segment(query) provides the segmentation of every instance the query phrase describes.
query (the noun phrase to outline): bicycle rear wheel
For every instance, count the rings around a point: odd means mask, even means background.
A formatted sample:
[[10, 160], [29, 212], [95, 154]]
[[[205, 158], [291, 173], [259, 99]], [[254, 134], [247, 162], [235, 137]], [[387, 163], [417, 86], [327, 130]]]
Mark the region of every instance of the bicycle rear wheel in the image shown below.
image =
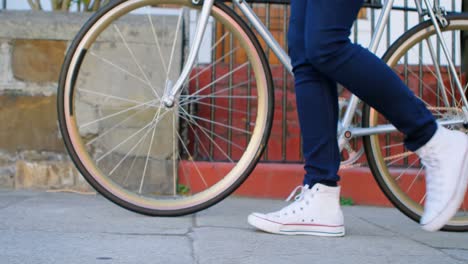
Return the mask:
[[201, 8], [186, 0], [131, 0], [113, 2], [97, 13], [86, 23], [73, 42], [68, 52], [60, 75], [58, 101], [59, 122], [64, 141], [74, 163], [85, 178], [98, 192], [118, 205], [138, 213], [155, 216], [176, 216], [196, 212], [217, 203], [235, 190], [249, 175], [264, 150], [271, 127], [273, 111], [273, 97], [271, 73], [262, 49], [252, 31], [232, 10], [222, 3], [216, 2], [212, 10], [210, 19], [196, 63], [184, 85], [182, 93], [172, 108], [165, 107], [160, 101], [165, 87], [176, 81], [180, 73]]
[[[455, 86], [455, 78], [459, 79], [466, 91], [468, 85], [465, 65], [462, 57], [464, 50], [461, 45], [463, 38], [468, 30], [468, 15], [447, 16], [449, 24], [443, 31], [444, 39], [450, 50], [451, 56], [457, 68], [457, 76], [452, 75], [448, 67], [447, 59], [443, 54], [433, 26], [430, 21], [422, 23], [409, 31], [393, 44], [383, 58], [387, 63], [402, 79], [411, 90], [423, 101], [439, 122], [452, 122], [446, 127], [467, 133], [467, 128], [462, 124], [464, 119], [460, 94]], [[423, 211], [423, 205], [426, 193], [425, 184], [424, 168], [416, 154], [406, 149], [403, 144], [404, 135], [398, 132], [374, 135], [364, 138], [365, 148], [371, 170], [382, 191], [398, 209], [415, 221], [419, 221]], [[465, 194], [465, 199], [457, 215], [442, 229], [450, 231], [468, 231], [468, 195]], [[365, 106], [363, 117], [363, 127], [371, 127], [389, 123], [386, 119], [376, 111], [368, 106]]]

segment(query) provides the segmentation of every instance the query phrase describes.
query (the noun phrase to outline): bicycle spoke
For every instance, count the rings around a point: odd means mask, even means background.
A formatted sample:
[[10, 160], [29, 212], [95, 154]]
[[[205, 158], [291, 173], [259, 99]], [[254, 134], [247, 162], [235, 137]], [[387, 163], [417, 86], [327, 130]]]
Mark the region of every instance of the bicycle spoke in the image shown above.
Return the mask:
[[232, 96], [227, 95], [223, 96], [208, 95], [206, 95], [201, 96], [194, 96], [196, 97], [188, 96], [186, 97], [190, 98], [194, 98], [196, 99], [190, 102], [196, 102], [203, 99], [208, 98], [221, 98], [244, 99], [255, 99], [258, 97], [254, 96], [236, 96], [232, 95]]
[[[247, 113], [249, 112], [233, 109], [232, 109], [225, 107], [213, 104], [203, 102], [199, 101], [196, 101], [196, 104], [204, 105], [212, 107], [216, 109], [226, 110], [232, 112], [232, 113], [236, 113], [248, 115], [251, 113]], [[179, 106], [185, 106], [190, 104], [194, 102], [189, 101]]]
[[[468, 83], [467, 83], [464, 88], [463, 91], [464, 89], [464, 94], [467, 94], [468, 87]], [[461, 98], [460, 96], [460, 100], [458, 100], [457, 104], [461, 106], [463, 106], [463, 103]], [[467, 105], [466, 107], [468, 107]]]
[[[133, 151], [135, 149], [140, 145], [147, 136], [151, 130], [152, 129], [150, 129], [145, 132], [145, 133], [138, 141], [126, 154], [109, 173], [109, 176], [111, 176], [114, 172]], [[136, 160], [136, 155], [135, 158]]]
[[113, 131], [124, 123], [132, 118], [138, 114], [139, 114], [145, 110], [148, 110], [146, 109], [141, 109], [134, 113], [110, 128], [97, 136], [98, 137], [94, 138], [86, 143], [86, 146], [88, 146], [92, 144], [102, 138], [109, 133]]
[[[439, 96], [435, 91], [434, 92], [430, 86], [424, 83], [421, 84], [429, 90], [427, 91], [429, 91], [433, 94], [437, 96], [438, 99], [439, 97]], [[409, 69], [408, 69], [408, 72], [413, 75], [416, 76], [420, 76], [411, 70]], [[426, 106], [430, 106], [431, 104], [427, 102], [422, 98], [418, 98], [426, 104]], [[436, 112], [441, 115], [443, 114], [440, 112]]]
[[182, 18], [183, 10], [181, 10], [179, 16], [177, 24], [176, 29], [175, 37], [174, 38], [170, 56], [169, 61], [168, 70], [166, 76], [166, 80], [168, 80], [171, 69], [172, 64], [174, 56], [177, 39], [180, 29]]
[[152, 101], [148, 101], [148, 102], [137, 105], [134, 106], [108, 115], [98, 119], [92, 121], [79, 126], [80, 129], [84, 128], [88, 126], [104, 120], [117, 116], [132, 110], [145, 106], [151, 105], [152, 102], [154, 102], [153, 99]]
[[395, 143], [397, 144], [393, 144], [382, 147], [384, 149], [388, 149], [394, 147], [404, 146], [404, 143]]
[[[242, 87], [250, 83], [250, 80], [246, 80], [246, 81], [239, 83], [236, 84], [229, 87], [223, 88], [222, 90], [216, 91], [212, 93], [206, 94], [207, 97], [208, 96], [209, 96], [221, 93], [227, 91], [232, 90], [237, 88]], [[199, 90], [194, 93], [189, 95], [190, 94], [183, 94], [179, 97], [182, 98], [187, 98], [185, 99], [180, 101], [179, 104], [180, 105], [186, 101], [186, 100], [192, 98], [190, 97], [195, 97], [206, 96], [205, 95], [200, 95], [201, 90]]]
[[401, 172], [395, 179], [397, 181], [407, 172], [409, 168], [413, 166], [418, 160], [417, 159], [414, 161], [402, 171]]
[[154, 122], [156, 123], [152, 129], [153, 130], [150, 143], [148, 147], [147, 155], [144, 168], [142, 175], [142, 178], [140, 184], [139, 191], [140, 195], [142, 193], [143, 185], [147, 169], [149, 159], [150, 155], [150, 152], [152, 148], [155, 133], [159, 118], [160, 118], [161, 108], [159, 108], [159, 109], [155, 115], [152, 122]]
[[[188, 79], [188, 81], [191, 81], [195, 79], [203, 73], [211, 69], [220, 62], [225, 60], [225, 58], [231, 55], [236, 51], [239, 49], [237, 48], [234, 49], [222, 56], [218, 59], [212, 63], [207, 65], [200, 71], [195, 74], [195, 75]], [[213, 51], [213, 48], [212, 49]]]
[[[172, 164], [173, 174], [172, 172], [173, 178], [173, 193], [175, 197], [178, 193], [178, 177], [176, 177], [176, 175], [178, 176], [179, 175], [178, 170], [179, 163], [177, 161], [176, 156], [179, 157], [179, 160], [182, 160], [180, 156], [180, 152], [178, 148], [178, 142], [174, 132], [173, 134], [172, 132], [172, 156], [171, 154], [172, 160]], [[176, 121], [177, 115], [175, 110], [173, 111], [172, 112], [172, 131], [177, 131], [176, 125]], [[182, 168], [183, 171], [185, 176], [185, 169], [183, 165]]]
[[[240, 150], [243, 150], [244, 148], [233, 142], [223, 137], [218, 134], [213, 132], [208, 129], [201, 126], [194, 121], [192, 120], [190, 120], [181, 115], [179, 116], [191, 124], [194, 124], [200, 129], [214, 136], [231, 145], [236, 147]], [[211, 137], [207, 136], [207, 138], [211, 140]], [[203, 134], [207, 135], [206, 133]]]
[[[131, 172], [133, 168], [138, 156], [136, 154], [133, 159], [132, 163], [127, 172], [127, 174], [124, 180], [123, 181], [123, 185], [127, 184], [127, 182], [130, 176], [130, 172]], [[141, 150], [144, 145], [140, 145], [139, 149]], [[145, 137], [146, 139], [146, 137], [150, 130], [148, 130], [146, 135]]]
[[[204, 99], [210, 98], [214, 98], [214, 99], [218, 98], [233, 99], [257, 99], [257, 96], [239, 95], [240, 96], [228, 95], [216, 95], [236, 88], [234, 85], [233, 87], [229, 87], [215, 92], [210, 94], [204, 95], [195, 95], [197, 96], [189, 95], [182, 95], [180, 96], [181, 100], [180, 99], [179, 105], [185, 105], [193, 103], [197, 103]], [[210, 105], [214, 106], [216, 105], [212, 103]]]
[[[193, 125], [192, 121], [182, 116], [179, 116], [186, 121], [194, 134], [195, 138], [196, 138], [197, 142], [202, 142], [201, 138], [198, 135], [197, 130], [193, 127], [192, 123]], [[205, 155], [206, 153], [206, 157], [209, 157], [210, 161], [213, 161], [212, 156], [211, 158], [209, 152], [203, 144], [200, 144], [201, 147], [204, 152]], [[203, 127], [199, 127], [200, 129]]]
[[248, 62], [246, 62], [232, 70], [231, 72], [225, 74], [218, 78], [214, 81], [206, 85], [192, 94], [192, 96], [196, 95], [207, 89], [211, 88], [214, 83], [215, 85], [215, 83], [225, 79], [231, 74], [234, 73], [243, 68], [250, 63]]
[[[103, 155], [98, 159], [95, 161], [98, 162], [100, 161], [111, 153], [134, 137], [142, 131], [146, 129], [148, 129], [149, 126], [151, 126], [153, 121], [150, 121], [149, 123], [142, 128], [137, 131], [130, 136], [125, 139], [125, 140], [121, 142], [113, 148]], [[162, 115], [164, 115], [168, 112], [166, 112]]]
[[192, 164], [193, 164], [195, 169], [203, 182], [206, 188], [208, 185], [205, 179], [201, 173], [199, 168], [197, 164], [195, 163], [193, 158], [188, 149], [186, 145], [180, 136], [179, 132], [176, 131], [177, 138], [178, 138], [181, 144], [186, 152], [189, 156], [189, 159]]
[[137, 66], [140, 72], [143, 76], [146, 81], [150, 86], [153, 91], [154, 95], [160, 100], [161, 98], [151, 83], [147, 75], [144, 71], [142, 67], [138, 62], [137, 57], [136, 59], [135, 55], [129, 46], [127, 42], [119, 28], [114, 23], [114, 27], [115, 29], [118, 33], [128, 51], [132, 58], [134, 62]]
[[103, 93], [90, 90], [82, 88], [81, 88], [76, 89], [80, 92], [90, 93], [96, 95], [97, 95], [108, 98], [113, 99], [114, 99], [126, 102], [141, 104], [144, 104], [145, 102], [138, 101], [125, 98], [113, 95], [111, 95]]
[[423, 196], [419, 202], [419, 204], [423, 204], [424, 201], [426, 197], [427, 193], [426, 191]]
[[196, 116], [192, 116], [193, 119], [201, 120], [202, 121], [213, 124], [218, 125], [222, 127], [228, 128], [234, 130], [247, 134], [251, 135], [251, 132], [246, 130], [241, 129], [236, 127], [231, 127], [233, 126], [226, 125], [222, 123], [214, 121], [212, 121], [208, 119]]
[[[233, 161], [225, 152], [214, 140], [203, 131], [203, 128], [202, 131], [205, 135], [217, 148], [230, 162], [234, 162]], [[201, 128], [201, 126], [195, 122], [194, 121], [192, 117], [193, 116], [190, 116], [192, 123]], [[182, 115], [180, 116], [183, 118], [185, 118]]]
[[423, 169], [423, 167], [421, 167], [418, 171], [418, 172], [415, 177], [411, 184], [410, 185], [407, 190], [408, 193], [410, 190], [416, 182], [420, 175]]
[[110, 65], [126, 74], [131, 77], [141, 82], [151, 89], [152, 93], [153, 92], [151, 83], [148, 82], [144, 80], [138, 76], [130, 72], [114, 63], [106, 59], [99, 56], [95, 53], [94, 52], [90, 52], [90, 54], [101, 60], [107, 64]]
[[[208, 138], [211, 142], [224, 156], [230, 160], [230, 162], [234, 162], [232, 160], [219, 145], [204, 132], [207, 129], [204, 129], [196, 123], [182, 116], [180, 117], [190, 123], [194, 124], [201, 129], [206, 138]], [[201, 141], [199, 137], [197, 135], [197, 139], [200, 141]], [[206, 152], [206, 149], [203, 145], [203, 148]], [[210, 156], [208, 152], [207, 151], [208, 156]], [[211, 157], [210, 158], [211, 160]]]
[[[437, 74], [427, 65], [423, 65], [423, 67], [429, 71], [436, 79], [436, 80], [439, 78]], [[441, 97], [428, 85], [424, 82], [422, 82], [422, 85], [430, 91], [439, 98]], [[447, 89], [445, 89], [445, 85], [444, 84], [442, 80], [441, 82], [437, 83], [441, 85], [441, 89], [444, 89], [447, 93], [448, 91], [449, 95], [453, 97], [453, 92]], [[409, 69], [407, 70], [413, 75], [418, 77], [420, 76]], [[423, 60], [422, 56], [414, 54], [413, 54], [414, 56], [419, 58], [421, 62]], [[449, 107], [450, 107], [450, 105], [446, 106]], [[411, 49], [410, 53], [412, 51]], [[414, 53], [416, 53], [415, 51]], [[448, 72], [450, 72], [449, 70]], [[451, 87], [453, 87], [452, 85]], [[443, 99], [442, 101], [444, 101]]]
[[167, 77], [168, 72], [168, 68], [166, 65], [159, 42], [159, 40], [155, 27], [153, 23], [152, 18], [148, 10], [147, 16], [150, 23], [152, 32], [157, 49], [158, 54], [159, 54], [162, 65], [166, 74]]
[[[399, 154], [388, 157], [387, 157], [383, 160], [386, 160], [384, 161], [391, 160], [393, 161], [389, 163], [388, 162], [387, 166], [391, 165], [413, 154], [413, 152], [408, 151], [400, 154]], [[394, 159], [395, 157], [396, 159]], [[392, 160], [393, 158], [394, 160]]]

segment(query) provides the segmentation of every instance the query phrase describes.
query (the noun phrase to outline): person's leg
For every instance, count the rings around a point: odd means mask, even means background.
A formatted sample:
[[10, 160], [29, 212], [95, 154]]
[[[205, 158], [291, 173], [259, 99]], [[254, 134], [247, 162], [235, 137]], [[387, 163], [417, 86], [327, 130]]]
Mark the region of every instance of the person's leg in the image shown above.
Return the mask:
[[303, 184], [311, 186], [317, 183], [325, 184], [329, 186], [336, 186], [339, 179], [338, 173], [340, 162], [340, 153], [337, 141], [338, 103], [337, 87], [335, 82], [329, 79], [318, 72], [309, 64], [304, 64], [294, 68], [295, 88], [297, 108], [302, 138], [302, 147], [305, 165], [305, 174]]
[[308, 61], [304, 55], [305, 49], [305, 25], [306, 19], [307, 1], [299, 0], [291, 1], [291, 10], [290, 25], [288, 33], [288, 50], [293, 68], [297, 108], [302, 138], [302, 148], [304, 156], [305, 166], [305, 173], [303, 184], [311, 186], [317, 183], [320, 183], [335, 187], [339, 178], [337, 174], [340, 162], [340, 156], [336, 136], [338, 117], [338, 100], [336, 83], [328, 78], [323, 74], [317, 71]]
[[340, 161], [336, 137], [338, 108], [336, 83], [317, 71], [305, 58], [304, 31], [307, 0], [292, 0], [291, 7], [290, 30], [288, 34], [289, 51], [294, 69], [295, 84], [298, 112], [303, 140], [306, 173], [303, 184], [294, 190], [290, 198], [300, 189], [300, 194], [294, 197], [294, 202], [278, 211], [266, 214], [258, 213], [249, 214], [248, 222], [253, 226], [263, 231], [280, 234], [301, 234], [321, 236], [343, 236], [345, 232], [343, 216], [339, 201], [340, 186], [332, 187], [327, 185], [335, 185], [338, 178], [337, 173]]
[[305, 34], [305, 46], [307, 59], [318, 71], [334, 81], [342, 84], [354, 94], [381, 113], [394, 125], [407, 136], [405, 141], [407, 148], [413, 151], [418, 149], [426, 143], [434, 134], [437, 128], [434, 118], [421, 101], [410, 91], [396, 74], [380, 59], [363, 47], [352, 43], [349, 38], [351, 27], [363, 2], [362, 0], [307, 0], [307, 10]]

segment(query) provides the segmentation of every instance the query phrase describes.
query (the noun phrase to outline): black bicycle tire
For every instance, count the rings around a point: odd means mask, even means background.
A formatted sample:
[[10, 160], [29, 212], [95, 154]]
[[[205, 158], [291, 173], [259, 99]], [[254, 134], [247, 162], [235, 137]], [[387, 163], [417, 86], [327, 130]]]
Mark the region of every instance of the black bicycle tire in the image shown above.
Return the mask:
[[274, 106], [273, 80], [268, 61], [258, 39], [248, 25], [230, 8], [226, 4], [216, 1], [214, 5], [235, 21], [243, 30], [247, 35], [252, 43], [260, 59], [264, 71], [267, 84], [267, 89], [269, 94], [266, 127], [262, 137], [260, 146], [256, 153], [255, 157], [241, 176], [228, 188], [219, 194], [203, 203], [191, 207], [175, 210], [157, 210], [141, 207], [127, 202], [116, 196], [100, 185], [87, 170], [74, 150], [66, 125], [64, 103], [64, 88], [69, 67], [78, 46], [85, 35], [92, 26], [103, 16], [112, 9], [126, 1], [127, 0], [117, 0], [110, 3], [98, 11], [85, 23], [72, 42], [66, 54], [59, 78], [59, 82], [57, 98], [57, 106], [59, 125], [65, 146], [73, 162], [88, 183], [99, 193], [112, 202], [124, 208], [137, 213], [150, 216], [181, 216], [194, 213], [203, 210], [216, 204], [224, 199], [237, 189], [246, 180], [253, 170], [265, 150], [270, 134], [273, 122]]
[[[417, 214], [404, 205], [391, 190], [386, 183], [378, 168], [376, 158], [373, 153], [370, 136], [365, 136], [363, 139], [365, 151], [369, 166], [375, 180], [384, 194], [396, 208], [411, 219], [416, 222], [420, 221], [421, 216]], [[431, 21], [426, 21], [417, 25], [398, 38], [398, 40], [393, 43], [385, 53], [382, 58], [383, 62], [387, 62], [401, 45], [407, 41], [410, 37], [419, 32], [425, 30], [433, 25]], [[369, 105], [365, 104], [363, 108], [363, 112], [362, 127], [369, 127], [370, 123], [370, 114], [371, 108]], [[459, 232], [468, 231], [468, 225], [462, 226], [447, 225], [442, 228], [443, 231], [450, 231]], [[460, 13], [446, 16], [448, 22], [455, 20], [466, 20], [468, 24], [468, 14]]]

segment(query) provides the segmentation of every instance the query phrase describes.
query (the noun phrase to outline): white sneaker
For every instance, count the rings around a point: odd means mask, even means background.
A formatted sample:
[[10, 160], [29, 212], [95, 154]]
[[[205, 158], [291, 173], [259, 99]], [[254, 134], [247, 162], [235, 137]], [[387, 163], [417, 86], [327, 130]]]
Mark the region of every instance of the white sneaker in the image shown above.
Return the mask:
[[277, 234], [295, 235], [299, 234], [321, 236], [344, 236], [345, 232], [343, 216], [339, 201], [340, 187], [331, 187], [320, 184], [315, 184], [310, 190], [308, 185], [296, 187], [287, 200], [288, 201], [300, 190], [299, 194], [294, 197], [295, 201], [282, 209], [276, 212], [265, 214], [253, 213], [248, 216], [248, 222], [253, 226], [264, 231]]
[[464, 198], [468, 180], [468, 136], [461, 132], [448, 130], [440, 125], [435, 134], [428, 143], [416, 151], [426, 168], [426, 192], [424, 213], [420, 221], [422, 228], [428, 231], [436, 231], [442, 228], [457, 212]]

